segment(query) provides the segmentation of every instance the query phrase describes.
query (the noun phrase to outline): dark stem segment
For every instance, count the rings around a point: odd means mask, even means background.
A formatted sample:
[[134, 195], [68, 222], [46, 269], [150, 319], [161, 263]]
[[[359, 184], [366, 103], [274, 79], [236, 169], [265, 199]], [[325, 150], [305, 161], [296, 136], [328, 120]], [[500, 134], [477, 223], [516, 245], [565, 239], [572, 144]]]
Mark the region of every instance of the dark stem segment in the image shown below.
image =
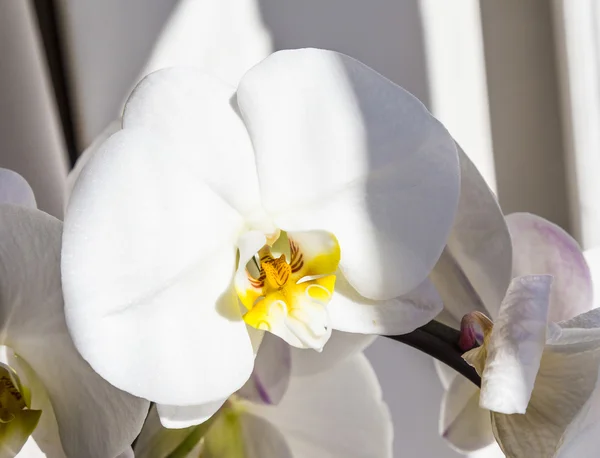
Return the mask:
[[392, 336], [384, 336], [391, 339], [408, 345], [429, 355], [452, 368], [479, 387], [481, 386], [481, 379], [473, 367], [468, 364], [461, 356], [464, 352], [460, 348], [458, 344], [460, 337], [460, 331], [452, 328], [436, 321], [432, 321], [408, 334]]

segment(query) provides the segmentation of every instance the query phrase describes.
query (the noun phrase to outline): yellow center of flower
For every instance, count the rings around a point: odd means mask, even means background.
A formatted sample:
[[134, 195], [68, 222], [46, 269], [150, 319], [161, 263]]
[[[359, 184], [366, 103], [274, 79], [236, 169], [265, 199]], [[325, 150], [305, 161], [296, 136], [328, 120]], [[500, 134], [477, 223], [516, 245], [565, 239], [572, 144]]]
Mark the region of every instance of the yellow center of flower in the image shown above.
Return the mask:
[[236, 275], [236, 288], [242, 304], [248, 309], [243, 318], [247, 324], [258, 329], [272, 332], [296, 347], [321, 350], [331, 334], [326, 306], [332, 298], [335, 282], [335, 274], [340, 258], [339, 244], [333, 235], [322, 231], [304, 232], [286, 234], [289, 243], [290, 259], [289, 263], [285, 254], [274, 257], [271, 248], [268, 244], [259, 250], [256, 262], [259, 271], [253, 275], [246, 267], [243, 274]]
[[284, 290], [292, 272], [292, 267], [287, 263], [284, 253], [278, 259], [272, 259], [270, 252], [266, 249], [265, 261], [261, 256], [261, 268], [264, 273], [264, 276], [262, 284], [264, 291], [271, 292]]

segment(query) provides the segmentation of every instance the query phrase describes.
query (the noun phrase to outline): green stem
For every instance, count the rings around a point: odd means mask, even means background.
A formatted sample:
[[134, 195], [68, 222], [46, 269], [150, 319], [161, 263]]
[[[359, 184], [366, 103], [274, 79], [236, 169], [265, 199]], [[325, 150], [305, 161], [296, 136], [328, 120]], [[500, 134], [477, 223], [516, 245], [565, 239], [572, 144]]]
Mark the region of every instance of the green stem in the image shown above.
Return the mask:
[[188, 457], [189, 454], [206, 434], [212, 425], [217, 414], [216, 414], [208, 420], [192, 429], [189, 435], [180, 443], [178, 447], [169, 454], [166, 458], [183, 458]]

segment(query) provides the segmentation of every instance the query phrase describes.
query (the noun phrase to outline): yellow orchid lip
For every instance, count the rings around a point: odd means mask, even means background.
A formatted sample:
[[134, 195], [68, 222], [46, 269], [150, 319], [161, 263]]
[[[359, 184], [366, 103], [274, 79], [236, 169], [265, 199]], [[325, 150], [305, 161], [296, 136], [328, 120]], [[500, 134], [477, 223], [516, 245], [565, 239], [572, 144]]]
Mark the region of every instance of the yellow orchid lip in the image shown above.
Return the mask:
[[285, 340], [291, 345], [303, 348], [321, 349], [331, 334], [326, 307], [332, 296], [335, 284], [335, 274], [340, 258], [340, 248], [335, 236], [324, 231], [307, 231], [287, 234], [290, 256], [289, 263], [284, 253], [277, 257], [273, 255], [271, 246], [265, 244], [257, 254], [258, 275], [253, 276], [244, 265], [245, 276], [236, 275], [236, 289], [241, 302], [248, 310], [242, 317], [247, 324], [258, 329], [272, 332]]

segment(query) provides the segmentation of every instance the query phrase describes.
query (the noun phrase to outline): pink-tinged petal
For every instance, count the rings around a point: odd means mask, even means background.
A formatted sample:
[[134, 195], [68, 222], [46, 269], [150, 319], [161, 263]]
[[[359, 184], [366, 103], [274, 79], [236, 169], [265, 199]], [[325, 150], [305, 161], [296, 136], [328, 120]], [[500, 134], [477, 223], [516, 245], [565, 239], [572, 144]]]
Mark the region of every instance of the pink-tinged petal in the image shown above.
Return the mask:
[[445, 309], [459, 322], [465, 314], [478, 310], [493, 318], [497, 315], [501, 302], [505, 295], [512, 276], [512, 252], [510, 236], [504, 217], [495, 196], [479, 172], [459, 146], [458, 153], [461, 170], [461, 190], [459, 203], [453, 227], [443, 254], [430, 275], [430, 277], [443, 300]]
[[[254, 370], [250, 378], [237, 394], [246, 399], [255, 403], [263, 403], [269, 405], [277, 405], [286, 392], [289, 382], [291, 371], [291, 348], [287, 343], [278, 337], [270, 333], [265, 333], [255, 360]], [[312, 353], [317, 353], [311, 350], [296, 350], [299, 351], [309, 351]]]
[[549, 274], [554, 277], [549, 315], [549, 320], [555, 322], [566, 320], [591, 309], [593, 304], [593, 294], [591, 277], [589, 268], [578, 244], [571, 236], [558, 226], [538, 216], [527, 213], [514, 213], [506, 217], [512, 238], [513, 250], [513, 276]]
[[501, 307], [486, 347], [487, 357], [482, 377], [480, 404], [482, 408], [505, 414], [525, 413], [534, 386], [546, 340], [546, 332], [552, 277], [546, 275], [520, 277], [513, 279]]
[[276, 52], [245, 74], [238, 87], [237, 102], [254, 146], [263, 205], [279, 228], [289, 231], [324, 230], [337, 236], [342, 252], [340, 268], [353, 287], [362, 295], [371, 299], [386, 300], [408, 293], [424, 281], [439, 257], [451, 228], [458, 200], [460, 180], [456, 146], [446, 130], [415, 97], [358, 61], [336, 52], [316, 49], [301, 49]]

